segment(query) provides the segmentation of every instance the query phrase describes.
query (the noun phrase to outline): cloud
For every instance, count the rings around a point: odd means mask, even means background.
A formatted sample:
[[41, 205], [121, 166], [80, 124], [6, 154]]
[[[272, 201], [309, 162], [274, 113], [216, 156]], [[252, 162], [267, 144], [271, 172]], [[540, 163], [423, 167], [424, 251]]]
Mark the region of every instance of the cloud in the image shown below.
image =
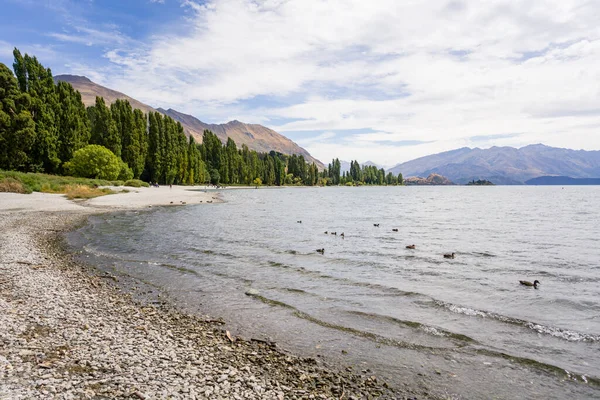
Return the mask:
[[[216, 123], [222, 118], [239, 118], [249, 122], [290, 120], [272, 127], [282, 132], [309, 131], [305, 146], [319, 158], [372, 159], [385, 164], [466, 145], [503, 143], [515, 145], [536, 142], [569, 147], [572, 142], [587, 148], [600, 148], [600, 139], [592, 125], [600, 120], [597, 110], [600, 97], [600, 26], [597, 22], [600, 3], [581, 0], [507, 1], [474, 2], [435, 0], [425, 3], [415, 2], [347, 0], [223, 0], [181, 2], [186, 15], [175, 30], [150, 38], [138, 46], [129, 46], [126, 38], [104, 51], [109, 66], [103, 79], [108, 85], [156, 106], [172, 107]], [[116, 29], [98, 33], [79, 31], [83, 38], [108, 45], [120, 32]], [[327, 137], [329, 131], [368, 129], [374, 131], [349, 138]], [[262, 97], [282, 100], [279, 106], [264, 106], [252, 101]], [[521, 132], [519, 136], [510, 137], [492, 132]]]
[[132, 42], [132, 40], [118, 31], [115, 27], [110, 25], [101, 29], [97, 29], [81, 26], [76, 26], [68, 29], [68, 32], [59, 33], [55, 32], [48, 33], [47, 36], [51, 37], [59, 41], [81, 44], [88, 46], [104, 45], [119, 46]]

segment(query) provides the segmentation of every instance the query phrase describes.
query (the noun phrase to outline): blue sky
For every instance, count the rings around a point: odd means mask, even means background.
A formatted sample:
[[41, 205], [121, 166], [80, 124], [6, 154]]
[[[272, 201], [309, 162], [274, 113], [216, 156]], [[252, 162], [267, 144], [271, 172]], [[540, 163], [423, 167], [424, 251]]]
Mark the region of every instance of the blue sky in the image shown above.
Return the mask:
[[537, 143], [569, 148], [600, 149], [600, 24], [600, 2], [577, 0], [492, 0], [484, 2], [449, 0], [420, 2], [333, 0], [2, 0], [0, 19], [0, 61], [11, 66], [13, 46], [35, 56], [55, 73], [83, 74], [98, 83], [123, 92], [155, 107], [173, 108], [193, 115], [206, 122], [219, 123], [234, 119], [266, 125], [293, 139], [326, 163], [332, 158], [370, 160], [388, 166], [424, 155], [462, 147], [520, 146]]

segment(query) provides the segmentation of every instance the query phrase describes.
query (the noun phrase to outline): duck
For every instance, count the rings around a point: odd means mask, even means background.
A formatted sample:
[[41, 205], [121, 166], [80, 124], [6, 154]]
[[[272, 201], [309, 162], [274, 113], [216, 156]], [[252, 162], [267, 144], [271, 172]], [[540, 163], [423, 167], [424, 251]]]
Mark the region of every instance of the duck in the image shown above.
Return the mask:
[[321, 254], [324, 254], [324, 248], [320, 248], [322, 249], [316, 249], [316, 253], [317, 252]]
[[538, 285], [541, 283], [537, 280], [533, 280], [535, 281], [533, 283], [529, 281], [520, 280], [519, 283], [522, 285], [530, 287], [535, 287], [533, 288], [538, 289]]
[[328, 231], [325, 231], [324, 234], [328, 234]]
[[398, 228], [393, 228], [392, 231], [394, 232], [398, 232]]
[[447, 253], [443, 255], [444, 258], [453, 259], [455, 258], [455, 254], [454, 252], [452, 253]]
[[300, 220], [298, 220], [297, 223], [302, 223], [302, 221]]
[[379, 227], [380, 226], [379, 222], [378, 224], [374, 224], [373, 223], [374, 227]]
[[406, 249], [415, 249], [416, 247], [416, 245], [414, 244], [410, 245], [408, 245], [407, 244]]
[[345, 237], [345, 234], [342, 232], [340, 236], [343, 237]]

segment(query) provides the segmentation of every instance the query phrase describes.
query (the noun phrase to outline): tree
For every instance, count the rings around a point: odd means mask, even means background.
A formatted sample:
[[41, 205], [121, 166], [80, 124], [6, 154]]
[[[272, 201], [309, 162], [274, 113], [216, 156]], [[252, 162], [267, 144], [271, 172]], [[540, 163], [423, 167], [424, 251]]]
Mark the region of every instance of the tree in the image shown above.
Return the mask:
[[26, 170], [30, 162], [30, 151], [35, 139], [35, 124], [29, 110], [30, 98], [27, 93], [21, 93], [18, 86], [18, 82], [8, 67], [0, 63], [0, 168], [10, 170]]
[[58, 96], [58, 106], [56, 120], [58, 131], [58, 157], [63, 162], [70, 160], [73, 156], [74, 152], [88, 144], [91, 132], [89, 119], [84, 105], [82, 101], [80, 93], [77, 91], [68, 83], [60, 81], [56, 88]]
[[159, 124], [156, 119], [161, 117], [159, 113], [150, 112], [148, 115], [148, 149], [146, 159], [146, 174], [151, 182], [157, 182], [162, 174], [161, 137]]
[[71, 161], [65, 163], [65, 168], [67, 172], [75, 176], [100, 179], [112, 180], [116, 180], [122, 172], [123, 166], [123, 162], [113, 153], [105, 147], [98, 145], [89, 145], [76, 151]]
[[121, 156], [121, 138], [117, 129], [117, 125], [113, 119], [110, 109], [107, 107], [103, 98], [97, 96], [96, 99], [95, 106], [90, 106], [88, 109], [88, 114], [90, 118], [91, 126], [91, 134], [90, 143], [103, 146], [109, 149], [114, 154], [119, 157]]
[[218, 170], [214, 168], [211, 170], [210, 171], [210, 182], [214, 185], [218, 185], [220, 182], [220, 175]]
[[58, 153], [59, 142], [56, 116], [59, 106], [58, 98], [55, 87], [51, 70], [43, 67], [36, 58], [28, 55], [22, 56], [16, 47], [13, 52], [14, 58], [14, 69], [21, 91], [29, 94], [31, 101], [29, 108], [35, 124], [35, 139], [29, 157], [30, 164], [28, 169], [50, 173], [56, 172], [61, 162]]

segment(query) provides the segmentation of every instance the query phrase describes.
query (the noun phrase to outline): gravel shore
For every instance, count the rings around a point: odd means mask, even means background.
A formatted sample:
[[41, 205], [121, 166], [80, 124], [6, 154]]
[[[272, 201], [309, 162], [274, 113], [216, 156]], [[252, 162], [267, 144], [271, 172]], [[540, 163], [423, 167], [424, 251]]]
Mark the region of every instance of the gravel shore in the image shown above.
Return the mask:
[[140, 399], [315, 399], [425, 398], [425, 393], [404, 388], [398, 393], [375, 377], [325, 366], [319, 361], [287, 354], [271, 344], [231, 337], [220, 324], [184, 314], [165, 305], [157, 306], [139, 303], [115, 286], [112, 278], [87, 266], [77, 264], [70, 255], [60, 250], [61, 233], [85, 222], [86, 217], [98, 209], [81, 207], [60, 211], [0, 212], [0, 384], [0, 399], [27, 399], [40, 398], [81, 399], [129, 398]]

